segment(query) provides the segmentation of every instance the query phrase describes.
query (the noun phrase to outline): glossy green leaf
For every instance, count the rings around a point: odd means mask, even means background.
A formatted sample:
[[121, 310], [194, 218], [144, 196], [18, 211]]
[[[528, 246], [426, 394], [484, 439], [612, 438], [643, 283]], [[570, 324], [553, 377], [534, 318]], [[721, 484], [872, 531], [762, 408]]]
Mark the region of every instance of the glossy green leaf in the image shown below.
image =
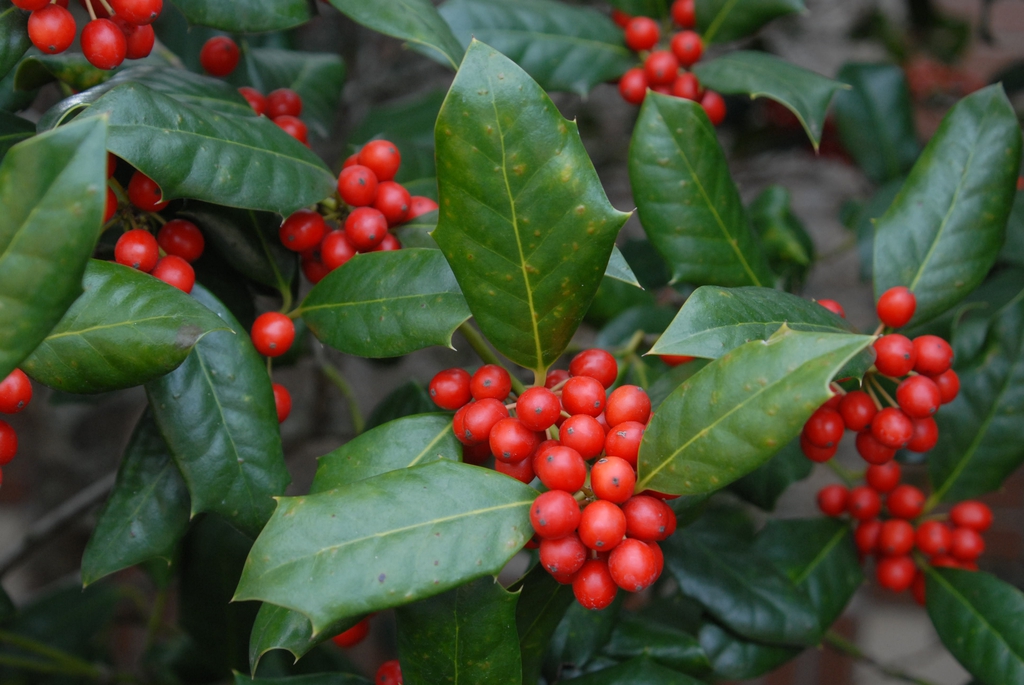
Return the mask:
[[518, 595], [507, 591], [493, 578], [485, 576], [436, 596], [406, 605], [396, 611], [398, 648], [404, 684], [415, 685], [465, 684], [522, 685], [522, 671], [515, 620]]
[[825, 77], [764, 52], [750, 51], [733, 51], [725, 54], [713, 60], [700, 62], [692, 68], [703, 86], [725, 94], [748, 94], [752, 99], [766, 97], [783, 105], [797, 117], [816, 149], [820, 143], [826, 112], [834, 94], [845, 87], [841, 82]]
[[873, 276], [873, 262], [875, 231], [875, 225], [878, 219], [888, 210], [903, 186], [905, 178], [899, 177], [888, 182], [876, 190], [874, 194], [865, 202], [851, 224], [852, 230], [856, 233], [857, 245], [857, 251], [860, 263], [860, 278], [864, 281], [870, 280]]
[[899, 177], [908, 172], [921, 150], [916, 137], [911, 100], [904, 70], [897, 65], [879, 64], [848, 63], [841, 68], [836, 78], [852, 87], [837, 94], [835, 105], [835, 119], [843, 145], [869, 178], [879, 184]]
[[745, 638], [778, 644], [799, 645], [813, 644], [820, 634], [817, 614], [806, 593], [771, 561], [743, 539], [727, 530], [702, 522], [685, 529], [662, 543], [666, 565], [678, 582], [683, 593], [701, 603], [711, 616]]
[[52, 82], [57, 81], [66, 84], [76, 92], [89, 89], [107, 81], [113, 76], [112, 72], [94, 67], [82, 53], [64, 53], [56, 55], [38, 54], [27, 57], [20, 62], [15, 73], [15, 88], [19, 90], [33, 90]]
[[4, 76], [15, 66], [31, 45], [27, 32], [27, 25], [28, 15], [16, 7], [8, 0], [0, 0], [0, 79]]
[[[360, 146], [373, 139], [379, 137], [389, 140], [400, 139], [418, 147], [428, 148], [432, 151], [434, 147], [434, 126], [445, 97], [445, 91], [438, 89], [432, 89], [411, 99], [403, 99], [396, 103], [390, 103], [371, 108], [349, 137], [351, 144]], [[410, 194], [419, 194], [411, 189]]]
[[549, 681], [566, 676], [566, 669], [576, 673], [591, 669], [591, 663], [610, 638], [619, 618], [623, 596], [620, 592], [610, 605], [600, 610], [587, 609], [577, 602], [573, 602], [563, 616], [549, 642], [544, 661], [543, 671]]
[[1008, 219], [1005, 242], [998, 258], [999, 262], [1024, 268], [1024, 191], [1018, 191], [1015, 196], [1014, 202]]
[[809, 476], [813, 468], [814, 463], [807, 459], [800, 448], [798, 439], [794, 439], [764, 464], [745, 476], [735, 481], [729, 486], [730, 490], [745, 500], [767, 511], [773, 511], [779, 498], [790, 485]]
[[1024, 633], [1021, 622], [1024, 611], [1024, 597], [1020, 590], [988, 574], [955, 569], [926, 567], [926, 604], [928, 613], [943, 644], [970, 673], [986, 683], [1014, 683], [1024, 681]]
[[454, 69], [458, 69], [463, 57], [463, 49], [447, 24], [429, 0], [379, 0], [369, 3], [364, 0], [330, 0], [331, 4], [354, 21], [376, 31], [410, 43], [432, 57]]
[[397, 237], [404, 248], [416, 248], [439, 249], [437, 244], [431, 236], [432, 231], [437, 227], [438, 212], [435, 210], [419, 216], [410, 221], [390, 230]]
[[235, 672], [234, 677], [234, 685], [371, 685], [371, 681], [359, 675], [344, 673], [319, 673], [273, 678], [251, 678], [247, 675]]
[[442, 459], [461, 461], [462, 445], [454, 436], [450, 414], [421, 414], [392, 421], [364, 433], [335, 450], [319, 458], [316, 474], [310, 489], [311, 495], [346, 485], [394, 470]]
[[262, 658], [269, 652], [276, 649], [289, 651], [296, 661], [303, 657], [319, 644], [353, 626], [361, 620], [362, 616], [353, 616], [342, 619], [329, 626], [314, 636], [311, 623], [307, 617], [295, 611], [264, 602], [257, 613], [250, 638], [249, 649], [250, 671], [255, 672]]
[[24, 362], [23, 369], [36, 380], [64, 392], [93, 393], [132, 387], [159, 377], [178, 367], [201, 338], [211, 331], [226, 328], [221, 320], [185, 293], [147, 274], [115, 263], [90, 260], [82, 284], [84, 291], [46, 338]]
[[177, 370], [147, 384], [146, 390], [158, 425], [189, 488], [192, 514], [215, 512], [252, 537], [258, 533], [274, 509], [273, 496], [282, 495], [291, 478], [285, 466], [272, 388], [263, 359], [254, 349], [247, 333], [222, 303], [198, 285], [192, 295], [221, 319], [226, 330], [212, 333], [197, 344], [193, 352]]
[[457, 327], [470, 317], [470, 313], [458, 284], [442, 254], [431, 249], [405, 249], [358, 255], [326, 276], [309, 294], [298, 311], [315, 336], [323, 342], [346, 353], [371, 358], [394, 357], [433, 345], [451, 347], [451, 337]]
[[615, 317], [604, 326], [594, 341], [593, 346], [610, 350], [627, 344], [632, 337], [639, 331], [652, 335], [661, 333], [672, 321], [676, 313], [675, 308], [662, 306], [641, 306], [628, 308]]
[[632, 269], [622, 253], [617, 246], [613, 246], [609, 261], [605, 271], [605, 276], [639, 288], [642, 287]]
[[964, 298], [985, 278], [1002, 245], [1007, 221], [1014, 198], [1021, 153], [1021, 133], [1016, 116], [1000, 85], [993, 85], [965, 97], [948, 114], [914, 166], [898, 197], [877, 223], [874, 252], [874, 286], [876, 298], [893, 286], [904, 285], [917, 296], [917, 307], [912, 323], [919, 323], [934, 318]]
[[0, 111], [17, 112], [22, 110], [30, 106], [36, 98], [38, 91], [16, 91], [13, 86], [14, 78], [14, 73], [10, 72], [5, 76], [0, 78]]
[[304, 0], [175, 0], [175, 5], [185, 16], [191, 25], [207, 26], [234, 33], [254, 33], [285, 30], [305, 23], [312, 18], [311, 5]]
[[752, 229], [763, 247], [770, 266], [779, 277], [787, 290], [793, 291], [804, 282], [815, 255], [814, 244], [801, 221], [792, 210], [790, 192], [782, 185], [772, 185], [765, 189], [747, 208]]
[[33, 123], [19, 116], [0, 110], [0, 161], [4, 157], [9, 149], [18, 143], [35, 135], [36, 128]]
[[644, 435], [639, 454], [638, 490], [651, 489], [674, 494], [697, 494], [715, 491], [757, 468], [799, 433], [808, 416], [831, 396], [827, 384], [846, 363], [872, 343], [872, 336], [799, 332], [784, 327], [768, 341], [751, 341], [706, 366], [677, 389], [660, 406]]
[[413, 379], [396, 388], [390, 393], [375, 407], [367, 418], [366, 429], [367, 431], [391, 421], [408, 416], [433, 412], [437, 412], [437, 407], [430, 398], [425, 388], [418, 382]]
[[533, 534], [527, 511], [537, 492], [515, 480], [483, 468], [440, 460], [387, 473], [320, 494], [279, 499], [278, 508], [254, 545], [234, 599], [257, 599], [292, 609], [309, 616], [315, 634], [342, 617], [363, 614], [438, 594], [472, 579], [497, 573]]
[[1021, 436], [1024, 423], [1024, 301], [1017, 299], [993, 324], [988, 347], [974, 366], [958, 369], [961, 385], [960, 394], [935, 417], [939, 425], [939, 442], [929, 456], [929, 474], [933, 487], [932, 499], [936, 501], [957, 501], [974, 497], [998, 489], [1006, 478], [1024, 462], [1024, 441]]
[[298, 270], [297, 255], [283, 246], [278, 236], [282, 217], [273, 213], [231, 208], [207, 203], [190, 201], [176, 215], [194, 221], [203, 232], [205, 237], [234, 269], [248, 278], [283, 292], [289, 290]]
[[156, 557], [171, 563], [178, 542], [187, 530], [190, 516], [188, 489], [155, 423], [151, 411], [147, 410], [138, 423], [126, 449], [113, 491], [100, 514], [83, 556], [81, 571], [83, 584], [88, 585], [109, 574]]
[[702, 681], [674, 670], [665, 667], [648, 658], [641, 657], [619, 665], [604, 669], [563, 682], [575, 685], [703, 685]]
[[744, 37], [754, 33], [766, 23], [780, 16], [805, 11], [804, 0], [696, 0], [697, 28], [705, 43], [722, 43]]
[[717, 678], [732, 680], [742, 680], [755, 678], [774, 670], [799, 655], [803, 648], [767, 644], [742, 638], [713, 622], [708, 622], [699, 631], [699, 642], [711, 660], [714, 674]]
[[695, 637], [679, 629], [648, 620], [634, 618], [621, 621], [615, 628], [608, 643], [604, 649], [605, 653], [615, 658], [622, 659], [645, 656], [669, 668], [695, 675], [701, 675], [711, 670], [710, 661]]
[[656, 380], [647, 391], [652, 403], [652, 407], [655, 411], [661, 404], [666, 399], [683, 383], [707, 365], [707, 360], [699, 358], [671, 369]]
[[44, 338], [58, 322], [82, 291], [82, 276], [100, 231], [105, 198], [105, 126], [102, 120], [68, 126], [59, 131], [34, 137], [11, 147], [0, 164], [0, 204], [3, 208], [4, 221], [0, 226], [0, 376], [6, 377]]
[[160, 184], [165, 199], [188, 197], [233, 207], [274, 211], [286, 214], [319, 201], [334, 192], [336, 180], [318, 157], [268, 119], [225, 115], [192, 107], [140, 84], [127, 83], [112, 90], [91, 105], [86, 116], [92, 117], [106, 115], [109, 119], [108, 149]]
[[252, 48], [245, 55], [248, 76], [253, 86], [265, 94], [280, 88], [290, 88], [299, 94], [302, 99], [302, 118], [314, 132], [325, 138], [329, 136], [333, 127], [346, 74], [345, 62], [337, 54], [304, 52], [271, 48]]
[[519, 637], [524, 685], [535, 685], [541, 672], [544, 656], [553, 635], [567, 610], [575, 600], [571, 586], [560, 584], [538, 563], [522, 578], [510, 587], [510, 591], [521, 593], [516, 608], [516, 623]]
[[599, 285], [618, 231], [629, 216], [613, 209], [581, 142], [576, 124], [564, 119], [545, 92], [519, 67], [486, 44], [473, 41], [439, 115], [436, 130], [440, 207], [439, 224], [433, 235], [448, 260], [482, 332], [509, 360], [541, 372], [564, 352]]
[[448, 0], [439, 10], [461, 43], [466, 47], [475, 38], [493, 47], [517, 63], [546, 90], [573, 92], [584, 96], [597, 84], [615, 80], [636, 64], [635, 54], [624, 46], [622, 31], [607, 16], [589, 8], [571, 6], [551, 0], [520, 0], [510, 3], [499, 0]]
[[696, 284], [771, 286], [774, 280], [764, 255], [750, 228], [736, 187], [731, 177], [726, 159], [715, 132], [699, 104], [688, 100], [650, 93], [642, 106], [629, 151], [629, 175], [641, 223], [651, 242], [671, 267], [673, 282], [681, 281]]
[[633, 16], [644, 16], [656, 18], [664, 17], [668, 14], [670, 2], [667, 0], [609, 0], [609, 4]]

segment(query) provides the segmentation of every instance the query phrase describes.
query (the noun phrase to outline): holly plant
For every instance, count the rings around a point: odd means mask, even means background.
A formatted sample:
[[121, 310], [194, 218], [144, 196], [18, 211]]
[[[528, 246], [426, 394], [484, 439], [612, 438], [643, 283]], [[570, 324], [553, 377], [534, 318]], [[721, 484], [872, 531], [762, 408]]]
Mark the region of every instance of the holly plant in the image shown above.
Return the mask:
[[[770, 21], [806, 9], [799, 0], [612, 0], [613, 7], [546, 0], [232, 0], [0, 0], [0, 412], [29, 412], [34, 391], [65, 402], [142, 386], [138, 417], [117, 472], [62, 507], [64, 519], [79, 518], [101, 500], [75, 586], [14, 603], [0, 591], [0, 678], [5, 682], [264, 683], [463, 683], [696, 684], [758, 677], [821, 644], [863, 658], [832, 626], [862, 584], [875, 584], [923, 603], [945, 647], [982, 684], [1024, 683], [1024, 594], [978, 567], [993, 511], [978, 498], [998, 489], [1024, 459], [1024, 206], [1018, 200], [1021, 128], [1001, 85], [982, 87], [953, 105], [923, 150], [917, 142], [903, 73], [893, 65], [848, 64], [832, 79], [740, 43]], [[745, 207], [715, 130], [754, 97], [792, 118], [816, 151], [829, 125], [878, 192], [848, 215], [875, 298], [878, 327], [859, 330], [846, 319], [842, 302], [798, 295], [815, 251], [782, 186], [771, 186]], [[376, 42], [426, 74], [445, 70], [447, 89], [372, 109], [341, 145], [332, 127], [372, 84], [353, 83], [354, 102], [340, 105], [347, 67], [338, 55], [290, 49], [306, 23], [341, 40]], [[279, 424], [309, 426], [318, 407], [293, 401], [277, 371], [298, 362], [322, 370], [353, 406], [350, 439], [316, 459], [309, 491], [290, 486]], [[638, 226], [621, 234], [633, 213], [612, 207], [574, 121], [556, 106], [597, 91], [615, 82], [633, 121], [627, 168]], [[357, 407], [361, 389], [330, 361], [348, 356], [385, 360], [433, 347], [440, 362], [394, 388], [366, 423]], [[830, 482], [816, 497], [822, 516], [794, 519], [770, 515], [783, 491], [818, 468]], [[18, 418], [0, 421], [0, 466], [18, 457]], [[142, 647], [109, 638], [114, 616], [140, 628]], [[349, 658], [375, 625], [389, 632], [372, 657]], [[458, 364], [452, 345], [473, 350], [476, 362]]]

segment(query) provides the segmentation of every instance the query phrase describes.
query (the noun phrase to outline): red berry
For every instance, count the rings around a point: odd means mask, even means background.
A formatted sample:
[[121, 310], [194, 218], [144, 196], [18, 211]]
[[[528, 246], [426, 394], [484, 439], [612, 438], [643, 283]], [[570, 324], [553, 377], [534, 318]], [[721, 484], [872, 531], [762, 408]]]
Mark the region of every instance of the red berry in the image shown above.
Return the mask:
[[[698, 101], [701, 96], [701, 86], [699, 81], [696, 76], [689, 72], [685, 72], [677, 76], [672, 85], [672, 95], [681, 98], [693, 101]], [[692, 357], [679, 356], [690, 360]], [[662, 356], [664, 362], [666, 356]]]
[[[501, 420], [509, 417], [509, 413], [502, 402], [489, 398], [472, 402], [466, 405], [462, 428], [463, 436], [463, 442], [469, 444], [488, 443], [490, 434], [494, 426]], [[457, 426], [453, 419], [453, 428]]]
[[676, 24], [683, 28], [693, 28], [696, 24], [696, 15], [695, 0], [675, 0], [671, 7], [671, 15]]
[[545, 388], [550, 390], [562, 385], [570, 377], [568, 371], [560, 369], [553, 369], [547, 372], [545, 380]]
[[700, 103], [710, 122], [714, 126], [718, 126], [725, 120], [726, 114], [726, 105], [724, 99], [716, 92], [707, 89], [701, 97]]
[[837, 411], [825, 408], [819, 408], [811, 416], [804, 425], [803, 431], [810, 443], [821, 448], [831, 448], [838, 444], [844, 433], [845, 425], [841, 416]]
[[880, 585], [895, 592], [901, 592], [910, 588], [917, 571], [915, 564], [909, 556], [889, 556], [879, 560], [876, 569], [876, 576]]
[[939, 521], [932, 520], [921, 523], [918, 527], [915, 534], [915, 543], [918, 549], [927, 556], [943, 555], [948, 554], [951, 543], [951, 532], [948, 526]]
[[949, 515], [951, 521], [955, 526], [974, 530], [980, 533], [986, 531], [991, 525], [993, 518], [991, 509], [982, 502], [974, 500], [968, 500], [959, 503], [952, 508]]
[[901, 476], [901, 468], [898, 462], [891, 460], [883, 464], [874, 464], [868, 467], [866, 471], [865, 478], [868, 485], [877, 492], [882, 493], [887, 493], [893, 490], [899, 483]]
[[418, 196], [410, 196], [409, 209], [406, 217], [406, 221], [410, 221], [415, 218], [436, 210], [439, 208], [436, 202], [428, 197]]
[[670, 536], [676, 529], [677, 523], [675, 513], [669, 506], [659, 499], [646, 495], [636, 495], [625, 502], [621, 507], [626, 519], [626, 531], [629, 537], [649, 542], [663, 540]]
[[164, 0], [110, 0], [111, 6], [117, 16], [129, 23], [136, 25], [148, 25], [152, 23], [160, 16]]
[[17, 413], [25, 409], [31, 400], [33, 391], [31, 384], [26, 374], [19, 369], [14, 369], [0, 384], [0, 413], [11, 414]]
[[267, 312], [257, 317], [252, 326], [251, 334], [253, 345], [260, 354], [270, 357], [276, 357], [284, 354], [290, 349], [295, 337], [295, 327], [293, 321], [287, 316], [278, 312]]
[[536, 431], [544, 431], [555, 423], [559, 417], [561, 411], [561, 407], [558, 397], [545, 388], [533, 387], [524, 391], [519, 397], [516, 403], [516, 413], [520, 420], [530, 429]]
[[492, 364], [488, 364], [483, 366], [474, 373], [470, 382], [470, 391], [473, 397], [478, 400], [488, 398], [503, 401], [507, 398], [511, 390], [511, 379], [509, 373], [502, 367]]
[[109, 19], [96, 19], [87, 23], [83, 29], [80, 38], [82, 52], [90, 63], [97, 68], [107, 70], [115, 68], [123, 62], [127, 54], [127, 42], [125, 36], [115, 23]]
[[928, 561], [933, 567], [944, 567], [961, 569], [973, 571], [978, 571], [977, 563], [971, 562], [963, 562], [951, 556], [945, 555], [937, 555]]
[[633, 17], [630, 15], [614, 7], [611, 12], [611, 18], [613, 22], [621, 28], [625, 29], [628, 24]]
[[141, 59], [149, 56], [155, 44], [155, 32], [151, 25], [137, 25], [126, 22], [115, 17], [114, 22], [126, 38], [126, 59]]
[[559, 430], [559, 439], [561, 443], [576, 450], [584, 459], [588, 460], [599, 455], [603, 448], [605, 440], [605, 431], [594, 417], [584, 414], [578, 414], [567, 419], [561, 426]]
[[879, 532], [877, 543], [877, 550], [882, 554], [888, 556], [901, 556], [909, 554], [913, 548], [915, 539], [915, 532], [913, 526], [905, 520], [897, 519], [892, 519], [884, 522]]
[[871, 554], [876, 551], [878, 536], [882, 526], [882, 522], [876, 519], [868, 519], [860, 522], [857, 526], [854, 533], [854, 540], [859, 552], [863, 555]]
[[571, 533], [564, 537], [556, 539], [541, 539], [539, 546], [539, 557], [541, 565], [552, 575], [558, 575], [573, 574], [581, 568], [587, 559], [588, 551], [581, 541], [576, 533]]
[[916, 307], [916, 296], [904, 286], [898, 286], [889, 289], [881, 295], [876, 306], [879, 318], [884, 325], [893, 328], [900, 328], [906, 325], [913, 317]]
[[907, 337], [897, 334], [889, 334], [881, 337], [875, 341], [873, 346], [876, 353], [875, 365], [879, 372], [886, 376], [897, 377], [902, 377], [912, 370], [916, 361], [916, 353], [914, 345]]
[[651, 404], [649, 396], [642, 388], [634, 385], [625, 385], [618, 388], [608, 395], [605, 410], [606, 419], [611, 427], [627, 422], [637, 422], [645, 425], [651, 415]]
[[660, 577], [664, 566], [664, 556], [660, 547], [656, 542], [648, 541], [644, 541], [646, 545], [650, 548], [655, 555], [657, 566], [657, 577]]
[[48, 54], [56, 54], [65, 51], [74, 41], [77, 30], [76, 24], [72, 14], [67, 9], [55, 4], [49, 4], [41, 9], [32, 12], [28, 20], [28, 35], [34, 46], [42, 52]]
[[533, 460], [533, 469], [544, 485], [551, 490], [561, 490], [572, 493], [577, 492], [585, 484], [587, 473], [586, 464], [581, 455], [573, 449], [556, 444], [542, 451], [538, 449]]
[[304, 257], [301, 261], [301, 266], [303, 273], [310, 282], [315, 285], [319, 283], [331, 270], [321, 260], [314, 258], [308, 258]]
[[17, 435], [14, 429], [6, 422], [0, 419], [0, 466], [5, 465], [11, 461], [16, 454], [18, 445]]
[[646, 544], [640, 540], [626, 539], [613, 549], [608, 558], [608, 568], [611, 576], [618, 587], [630, 592], [638, 592], [651, 585], [658, 577], [658, 562], [655, 552]]
[[570, 363], [569, 372], [570, 376], [587, 376], [598, 380], [605, 389], [609, 388], [616, 380], [618, 373], [618, 366], [614, 357], [606, 351], [598, 349], [589, 349], [581, 352], [574, 357]]
[[332, 271], [348, 262], [358, 252], [349, 240], [345, 230], [336, 230], [327, 232], [320, 245], [321, 262], [328, 271]]
[[27, 11], [34, 11], [42, 9], [50, 4], [50, 0], [12, 0], [12, 4], [20, 9]]
[[950, 546], [950, 554], [956, 559], [962, 562], [973, 562], [984, 552], [985, 546], [984, 541], [979, 533], [973, 529], [961, 527], [957, 527], [951, 531]]
[[508, 417], [500, 420], [493, 426], [489, 436], [489, 442], [492, 453], [499, 461], [510, 463], [518, 463], [532, 456], [540, 443], [541, 439], [536, 432], [532, 431], [520, 422], [518, 418]]
[[596, 417], [604, 410], [606, 399], [605, 389], [599, 381], [587, 376], [577, 376], [569, 379], [563, 387], [561, 401], [566, 410], [572, 415], [584, 414]]
[[[480, 465], [484, 464], [487, 460], [491, 458], [491, 453], [489, 443], [485, 442], [484, 443], [473, 445], [467, 445], [463, 444], [462, 449], [462, 461], [467, 464]], [[503, 462], [497, 462], [495, 465], [496, 469]]]
[[660, 38], [660, 29], [657, 22], [647, 17], [634, 17], [625, 28], [625, 43], [632, 50], [637, 51], [648, 50], [654, 47], [658, 42]]
[[508, 463], [498, 460], [495, 461], [494, 468], [498, 472], [511, 477], [525, 484], [532, 482], [535, 477], [535, 475], [532, 463], [532, 459], [525, 459], [521, 461], [513, 463]]
[[912, 419], [913, 429], [913, 435], [905, 447], [912, 452], [922, 453], [927, 452], [934, 448], [938, 440], [938, 426], [933, 418], [929, 417], [928, 418], [916, 419]]
[[105, 224], [113, 218], [118, 208], [118, 200], [116, 195], [108, 185], [106, 192], [106, 198], [103, 222]]
[[872, 421], [871, 428], [871, 433], [876, 440], [885, 446], [897, 449], [904, 448], [913, 436], [913, 424], [910, 418], [900, 410], [892, 407], [886, 407], [879, 412]]
[[375, 140], [367, 143], [358, 154], [358, 164], [366, 167], [372, 170], [379, 181], [389, 181], [393, 179], [401, 164], [401, 156], [396, 146], [391, 142], [384, 140]]
[[847, 393], [841, 399], [838, 410], [847, 429], [858, 432], [868, 427], [878, 410], [872, 399], [866, 392], [856, 390]]
[[[896, 399], [902, 411], [912, 418], [926, 418], [932, 416], [938, 409], [941, 403], [941, 396], [937, 385], [930, 379], [924, 376], [918, 375], [909, 377], [900, 382], [896, 391]], [[920, 364], [920, 354], [918, 360]]]
[[157, 242], [165, 253], [178, 256], [190, 263], [198, 259], [204, 251], [205, 241], [201, 232], [195, 224], [189, 221], [181, 219], [174, 219], [162, 226], [157, 234]]
[[882, 504], [879, 494], [869, 487], [863, 486], [859, 486], [850, 490], [847, 502], [847, 507], [849, 512], [852, 517], [858, 520], [863, 521], [876, 518], [880, 512]]
[[828, 516], [836, 517], [846, 512], [849, 491], [845, 486], [837, 484], [832, 484], [823, 488], [818, 492], [817, 501], [820, 510]]
[[614, 503], [602, 500], [597, 500], [587, 505], [583, 510], [578, 527], [578, 533], [582, 542], [589, 548], [598, 551], [606, 552], [612, 549], [620, 543], [625, 535], [626, 529], [626, 520], [621, 508]]
[[593, 466], [591, 470], [591, 487], [594, 493], [599, 499], [621, 504], [625, 502], [633, 496], [636, 479], [636, 475], [630, 463], [623, 459], [613, 456], [599, 459]]
[[387, 220], [389, 226], [395, 226], [406, 221], [409, 210], [411, 199], [409, 192], [401, 185], [392, 181], [383, 181], [378, 184], [377, 196], [374, 202], [373, 207], [382, 213]]
[[819, 447], [810, 442], [803, 431], [800, 436], [800, 446], [802, 451], [807, 458], [815, 462], [820, 463], [826, 462], [834, 456], [838, 449], [838, 444], [825, 448]]
[[389, 232], [377, 247], [372, 250], [372, 252], [394, 251], [402, 249], [402, 246], [398, 238]]
[[880, 442], [875, 438], [870, 430], [864, 430], [857, 434], [855, 444], [859, 455], [867, 462], [874, 465], [880, 465], [888, 463], [895, 457], [896, 449], [885, 445]]
[[845, 311], [843, 307], [837, 301], [829, 299], [818, 299], [817, 303], [833, 313], [843, 318], [846, 318]]
[[134, 229], [124, 233], [117, 241], [115, 248], [115, 262], [148, 273], [154, 269], [159, 259], [159, 248], [158, 241], [148, 231], [141, 229]]
[[676, 77], [680, 65], [678, 60], [672, 52], [661, 50], [650, 53], [644, 64], [644, 71], [648, 84], [655, 86], [672, 84]]
[[129, 182], [127, 192], [130, 202], [139, 209], [145, 211], [158, 212], [167, 206], [168, 202], [161, 200], [162, 193], [160, 187], [151, 179], [140, 171], [135, 171]]
[[926, 603], [926, 583], [924, 574], [919, 570], [917, 570], [911, 585], [911, 592], [916, 602], [920, 605], [924, 606]]
[[282, 385], [273, 382], [272, 386], [276, 412], [279, 423], [282, 423], [289, 417], [292, 406], [291, 396], [288, 390]]
[[624, 73], [619, 81], [618, 86], [621, 97], [627, 102], [631, 104], [638, 105], [642, 103], [645, 98], [649, 84], [644, 70], [640, 68], [633, 68]]
[[159, 260], [152, 270], [151, 275], [186, 293], [191, 292], [195, 282], [195, 273], [190, 264], [176, 255], [167, 255]]
[[914, 366], [916, 372], [929, 376], [938, 376], [949, 370], [952, 363], [954, 354], [951, 346], [946, 340], [934, 335], [923, 335], [914, 339], [913, 343], [916, 353], [916, 360]]
[[581, 520], [581, 513], [578, 504], [572, 495], [562, 490], [551, 490], [538, 496], [531, 507], [530, 514], [531, 524], [539, 537], [545, 539], [557, 539], [573, 533], [579, 525]]
[[282, 115], [288, 115], [297, 117], [301, 115], [302, 109], [302, 98], [294, 91], [287, 88], [283, 88], [272, 91], [268, 94], [265, 114], [272, 119]]
[[354, 626], [332, 638], [332, 642], [336, 645], [343, 648], [349, 648], [363, 641], [369, 633], [369, 619], [367, 616]]
[[390, 660], [385, 662], [380, 666], [375, 675], [374, 680], [375, 685], [403, 685], [403, 680], [400, 665], [398, 660]]
[[272, 120], [275, 124], [291, 136], [300, 142], [306, 144], [308, 143], [308, 128], [305, 123], [296, 117], [289, 115], [279, 115]]
[[605, 455], [622, 458], [635, 468], [637, 464], [639, 447], [643, 437], [645, 427], [643, 423], [627, 421], [614, 426], [606, 435], [605, 444]]
[[311, 210], [301, 209], [288, 216], [279, 228], [279, 237], [284, 247], [296, 252], [304, 252], [319, 245], [327, 232], [327, 226], [320, 214]]
[[578, 603], [587, 609], [594, 610], [604, 609], [612, 603], [617, 593], [618, 587], [611, 575], [606, 560], [602, 559], [591, 559], [585, 562], [572, 581], [573, 590]]
[[387, 234], [388, 227], [387, 222], [383, 214], [377, 210], [369, 207], [359, 207], [352, 212], [345, 221], [344, 229], [348, 240], [358, 251], [363, 252], [370, 251], [381, 243]]
[[378, 187], [378, 179], [372, 170], [362, 165], [354, 165], [342, 170], [338, 182], [338, 191], [342, 199], [348, 204], [354, 207], [369, 207], [376, 198]]
[[950, 369], [936, 376], [933, 379], [939, 389], [942, 404], [947, 404], [953, 400], [959, 394], [960, 386], [960, 381], [958, 376], [954, 370]]
[[670, 44], [672, 52], [678, 60], [679, 65], [687, 69], [700, 60], [703, 52], [703, 43], [698, 33], [688, 30], [677, 32], [672, 38]]
[[889, 513], [895, 517], [908, 520], [916, 518], [921, 514], [925, 501], [925, 496], [919, 489], [913, 486], [904, 484], [898, 486], [888, 495], [886, 503]]
[[248, 87], [241, 87], [237, 90], [247, 101], [253, 110], [257, 115], [261, 115], [265, 113], [267, 105], [267, 98], [254, 88]]
[[437, 373], [430, 382], [428, 390], [430, 396], [436, 405], [443, 409], [450, 410], [457, 410], [466, 404], [472, 399], [470, 389], [470, 375], [462, 368], [450, 368]]

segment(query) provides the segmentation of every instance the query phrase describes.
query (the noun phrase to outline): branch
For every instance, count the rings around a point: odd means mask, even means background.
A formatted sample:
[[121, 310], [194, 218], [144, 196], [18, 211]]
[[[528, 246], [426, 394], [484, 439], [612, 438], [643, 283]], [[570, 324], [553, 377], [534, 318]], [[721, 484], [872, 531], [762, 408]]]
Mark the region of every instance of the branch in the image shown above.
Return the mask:
[[325, 377], [335, 385], [346, 399], [349, 409], [354, 431], [357, 436], [365, 430], [365, 421], [357, 403], [354, 389], [337, 368], [329, 362], [321, 345], [316, 345], [315, 350], [315, 355], [321, 370]]

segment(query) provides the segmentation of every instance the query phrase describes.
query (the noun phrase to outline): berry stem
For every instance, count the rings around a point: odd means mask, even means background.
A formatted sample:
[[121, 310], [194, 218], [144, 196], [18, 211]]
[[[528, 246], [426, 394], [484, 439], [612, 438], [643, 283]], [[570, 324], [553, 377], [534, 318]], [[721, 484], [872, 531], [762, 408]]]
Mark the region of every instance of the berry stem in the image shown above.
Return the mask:
[[864, 389], [872, 400], [877, 410], [880, 412], [883, 406], [869, 382], [865, 382], [863, 386]]
[[[467, 320], [460, 325], [457, 330], [460, 332], [469, 344], [484, 362], [505, 368], [497, 356], [491, 349], [484, 338]], [[524, 392], [526, 388], [514, 375], [510, 373], [512, 387], [516, 394], [520, 395]], [[545, 378], [541, 377], [539, 386], [543, 387]]]
[[96, 14], [91, 0], [85, 0], [85, 6], [90, 17], [94, 22], [97, 18]]
[[358, 406], [354, 390], [338, 369], [327, 360], [321, 346], [317, 346], [318, 350], [317, 355], [319, 365], [324, 376], [336, 386], [347, 400], [355, 434], [360, 435], [365, 430], [365, 421]]
[[892, 678], [916, 685], [936, 685], [929, 681], [918, 678], [903, 671], [889, 667], [875, 660], [866, 654], [858, 647], [837, 633], [830, 630], [823, 637], [823, 643], [842, 653], [861, 661], [873, 667], [880, 672]]
[[889, 395], [879, 381], [872, 375], [868, 375], [869, 382], [873, 382], [877, 390], [888, 403], [893, 407], [898, 407], [898, 403]]

